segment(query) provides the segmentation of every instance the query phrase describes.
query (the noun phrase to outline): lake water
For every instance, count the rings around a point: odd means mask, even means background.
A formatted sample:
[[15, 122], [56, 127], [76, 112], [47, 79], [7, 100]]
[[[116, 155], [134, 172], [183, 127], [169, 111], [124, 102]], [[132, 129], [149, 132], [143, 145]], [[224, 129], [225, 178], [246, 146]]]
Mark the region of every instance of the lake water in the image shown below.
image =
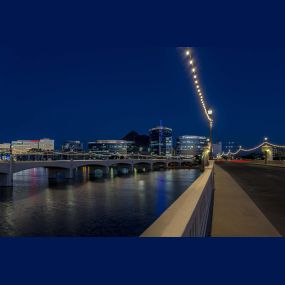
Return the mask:
[[39, 168], [20, 172], [14, 175], [14, 185], [13, 189], [0, 188], [0, 236], [138, 236], [160, 216], [164, 210], [168, 208], [193, 182], [200, 175], [200, 171], [196, 169], [182, 169], [158, 171], [128, 176], [102, 179], [89, 179], [87, 173], [84, 169], [73, 181], [68, 182], [64, 181], [51, 184], [48, 179], [47, 170]]

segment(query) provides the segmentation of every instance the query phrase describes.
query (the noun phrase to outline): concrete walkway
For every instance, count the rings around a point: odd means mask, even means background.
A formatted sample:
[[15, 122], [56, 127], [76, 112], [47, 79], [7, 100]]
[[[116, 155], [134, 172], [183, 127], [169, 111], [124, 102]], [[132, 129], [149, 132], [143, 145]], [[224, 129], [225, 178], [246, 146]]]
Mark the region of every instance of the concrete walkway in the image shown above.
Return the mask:
[[239, 185], [229, 174], [217, 165], [215, 165], [215, 189], [213, 213], [212, 228], [211, 236], [216, 237], [280, 237], [281, 235], [269, 221], [255, 204]]

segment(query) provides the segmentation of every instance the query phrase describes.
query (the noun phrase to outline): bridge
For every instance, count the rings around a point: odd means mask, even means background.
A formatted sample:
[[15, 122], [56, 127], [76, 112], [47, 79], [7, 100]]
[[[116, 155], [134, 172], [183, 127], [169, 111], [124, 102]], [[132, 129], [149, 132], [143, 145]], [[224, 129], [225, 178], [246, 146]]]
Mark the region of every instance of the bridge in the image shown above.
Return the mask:
[[[209, 148], [204, 152], [202, 160], [206, 166], [204, 172], [162, 215], [143, 233], [141, 237], [203, 237], [207, 236], [220, 237], [276, 237], [285, 236], [285, 193], [284, 189], [285, 181], [285, 164], [279, 156], [279, 161], [273, 158], [279, 150], [285, 156], [285, 145], [277, 145], [269, 142], [267, 138], [260, 144], [254, 147], [248, 148], [239, 147], [237, 151], [233, 152], [221, 153], [218, 160], [208, 162], [207, 152], [211, 154], [212, 144], [212, 132], [213, 122], [211, 109], [206, 108], [205, 97], [201, 90], [196, 67], [191, 50], [187, 48], [185, 52], [185, 56], [190, 66], [195, 88], [210, 128], [210, 141]], [[240, 158], [258, 151], [261, 155], [258, 160]]]
[[35, 168], [47, 168], [49, 179], [57, 179], [59, 178], [72, 179], [76, 170], [88, 166], [90, 175], [109, 175], [111, 170], [115, 170], [115, 172], [123, 174], [132, 173], [135, 171], [152, 171], [160, 168], [179, 167], [188, 166], [193, 163], [193, 159], [167, 158], [141, 158], [139, 159], [125, 158], [123, 159], [109, 159], [101, 160], [97, 159], [81, 160], [72, 159], [66, 160], [31, 160], [19, 161], [12, 159], [9, 161], [0, 161], [0, 186], [13, 186], [13, 174], [22, 171]]
[[209, 166], [205, 166], [205, 170], [195, 182], [142, 234], [142, 237], [204, 237], [208, 236], [213, 237], [278, 237], [285, 236], [285, 193], [284, 189], [285, 181], [285, 164], [261, 164], [254, 161], [243, 161], [235, 160], [231, 161], [223, 160], [215, 162], [211, 161]]
[[[203, 237], [207, 236], [218, 237], [276, 237], [285, 236], [285, 193], [284, 189], [285, 181], [285, 161], [273, 159], [277, 150], [284, 152], [285, 146], [271, 143], [266, 139], [261, 144], [247, 149], [240, 146], [238, 150], [234, 152], [222, 153], [216, 161], [210, 161], [209, 166], [205, 166], [205, 172], [151, 225], [141, 236], [150, 237], [154, 236], [161, 237]], [[242, 155], [258, 151], [265, 159], [241, 159]]]
[[[219, 154], [217, 161], [211, 161], [204, 172], [185, 192], [180, 198], [176, 201], [143, 233], [143, 237], [157, 236], [162, 237], [178, 237], [185, 236], [202, 237], [206, 236], [221, 237], [276, 237], [285, 236], [285, 193], [284, 189], [285, 181], [285, 160], [273, 158], [280, 152], [284, 157], [285, 151], [285, 146], [271, 143], [266, 137], [263, 142], [254, 147], [248, 148], [239, 147], [238, 151]], [[259, 159], [242, 159], [242, 157], [255, 153], [259, 153]], [[205, 164], [207, 164], [208, 157], [204, 154]], [[210, 151], [206, 148], [204, 153]]]

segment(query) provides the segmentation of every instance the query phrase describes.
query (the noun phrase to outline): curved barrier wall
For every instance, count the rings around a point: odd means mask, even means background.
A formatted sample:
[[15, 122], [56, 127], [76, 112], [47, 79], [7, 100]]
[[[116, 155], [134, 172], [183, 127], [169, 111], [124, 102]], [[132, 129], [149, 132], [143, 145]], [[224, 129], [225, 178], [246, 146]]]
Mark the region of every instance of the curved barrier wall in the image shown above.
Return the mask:
[[209, 230], [211, 224], [213, 195], [214, 191], [214, 180], [213, 161], [210, 162], [209, 166], [205, 167], [205, 170], [189, 188], [140, 236], [143, 237], [203, 237], [208, 236]]

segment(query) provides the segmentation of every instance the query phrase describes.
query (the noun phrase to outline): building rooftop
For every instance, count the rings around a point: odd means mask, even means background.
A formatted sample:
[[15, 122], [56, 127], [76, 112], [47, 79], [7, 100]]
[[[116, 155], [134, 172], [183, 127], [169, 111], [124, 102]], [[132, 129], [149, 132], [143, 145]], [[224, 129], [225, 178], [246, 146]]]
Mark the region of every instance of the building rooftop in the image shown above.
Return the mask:
[[178, 138], [193, 139], [207, 139], [207, 137], [203, 136], [188, 135], [181, 135], [183, 136], [179, 136]]
[[157, 126], [157, 127], [149, 129], [149, 131], [158, 130], [167, 130], [172, 131], [172, 129], [167, 127], [161, 126]]
[[97, 140], [93, 142], [88, 142], [88, 144], [93, 143], [99, 143], [114, 144], [121, 144], [128, 143], [132, 143], [132, 142], [124, 140]]

